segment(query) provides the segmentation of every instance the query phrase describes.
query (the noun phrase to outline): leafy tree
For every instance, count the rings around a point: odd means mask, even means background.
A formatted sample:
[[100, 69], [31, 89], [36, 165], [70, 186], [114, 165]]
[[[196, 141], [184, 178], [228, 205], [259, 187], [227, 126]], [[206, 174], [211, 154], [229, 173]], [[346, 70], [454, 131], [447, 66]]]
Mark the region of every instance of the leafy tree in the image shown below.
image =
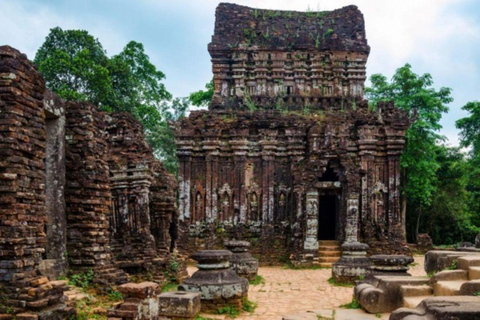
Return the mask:
[[212, 99], [214, 92], [214, 87], [213, 78], [210, 82], [205, 85], [206, 91], [201, 90], [194, 92], [190, 94], [189, 98], [192, 104], [192, 105], [201, 107], [204, 106], [208, 106], [210, 103]]
[[464, 155], [458, 148], [452, 148], [441, 145], [436, 147], [436, 160], [439, 165], [439, 168], [436, 173], [437, 178], [435, 186], [436, 190], [432, 198], [431, 205], [425, 209], [425, 218], [422, 222], [421, 227], [428, 232], [436, 244], [453, 244], [459, 241], [470, 241], [475, 237], [476, 229], [471, 222], [471, 215], [469, 210], [468, 201], [470, 194], [467, 188], [469, 167]]
[[[443, 113], [448, 111], [447, 104], [453, 101], [450, 88], [442, 88], [438, 91], [433, 88], [433, 80], [431, 74], [417, 75], [412, 70], [411, 65], [407, 64], [397, 70], [390, 82], [382, 74], [376, 74], [371, 77], [372, 87], [366, 88], [365, 92], [373, 107], [380, 101], [388, 101], [393, 100], [398, 108], [408, 111], [414, 121], [406, 133], [406, 146], [401, 160], [403, 197], [402, 206], [402, 216], [406, 217], [410, 235], [415, 239], [418, 234], [423, 210], [431, 204], [433, 195], [436, 189], [436, 172], [440, 166], [436, 159], [436, 142], [444, 139], [437, 133], [441, 126], [439, 122]], [[410, 209], [407, 216], [406, 211], [408, 207]]]
[[83, 30], [63, 30], [58, 27], [52, 29], [45, 41], [36, 54], [35, 61], [46, 81], [46, 86], [66, 100], [86, 100], [97, 105], [105, 111], [125, 111], [130, 113], [143, 124], [147, 140], [154, 149], [156, 155], [167, 162], [166, 167], [174, 173], [176, 166], [176, 154], [173, 133], [168, 122], [185, 113], [187, 107], [185, 99], [176, 99], [172, 101], [172, 97], [162, 82], [165, 78], [165, 74], [160, 71], [152, 64], [141, 43], [130, 41], [119, 54], [109, 58], [99, 41]]
[[468, 164], [468, 176], [467, 190], [471, 193], [468, 201], [470, 210], [472, 214], [472, 221], [475, 226], [480, 227], [480, 102], [476, 101], [467, 103], [462, 109], [468, 112], [469, 116], [461, 119], [456, 122], [457, 129], [460, 129], [461, 145], [463, 147], [470, 148]]
[[99, 41], [83, 30], [65, 30], [57, 27], [50, 30], [50, 33], [43, 44], [37, 52], [34, 61], [45, 79], [47, 87], [66, 100], [87, 100], [100, 106], [111, 93], [112, 90], [108, 67], [109, 61], [105, 51]]

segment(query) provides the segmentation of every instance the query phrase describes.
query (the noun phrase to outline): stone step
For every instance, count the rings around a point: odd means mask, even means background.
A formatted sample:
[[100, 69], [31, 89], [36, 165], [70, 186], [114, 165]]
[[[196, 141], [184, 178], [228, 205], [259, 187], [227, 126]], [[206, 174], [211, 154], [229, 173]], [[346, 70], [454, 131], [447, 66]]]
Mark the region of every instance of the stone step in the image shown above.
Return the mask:
[[319, 253], [319, 257], [340, 257], [341, 255], [341, 251], [320, 251]]
[[403, 298], [403, 306], [407, 308], [415, 308], [424, 300], [428, 298], [432, 297], [432, 295], [427, 295], [425, 296], [419, 296], [409, 297]]
[[325, 251], [340, 251], [340, 247], [338, 246], [319, 246], [319, 250], [320, 252]]
[[469, 267], [468, 271], [469, 279], [472, 280], [480, 280], [480, 267], [475, 266], [473, 267]]
[[336, 240], [319, 240], [318, 242], [319, 246], [340, 246], [340, 241]]
[[468, 281], [460, 280], [455, 280], [453, 281], [438, 281], [438, 282], [434, 284], [434, 295], [437, 296], [452, 296], [459, 295], [461, 286]]
[[321, 263], [334, 263], [338, 261], [339, 259], [339, 257], [319, 257], [318, 261]]
[[433, 282], [444, 281], [460, 281], [460, 280], [464, 281], [468, 280], [468, 271], [464, 270], [445, 270], [436, 274], [432, 277]]
[[323, 268], [331, 268], [333, 267], [333, 263], [326, 262], [325, 262], [318, 263], [319, 266]]
[[417, 285], [419, 286], [411, 285], [401, 285], [400, 288], [400, 294], [401, 294], [403, 298], [413, 297], [428, 296], [433, 295], [433, 290], [430, 286], [426, 285]]
[[479, 267], [480, 265], [480, 256], [470, 255], [472, 256], [467, 256], [459, 257], [457, 260], [457, 269], [469, 270], [469, 267]]

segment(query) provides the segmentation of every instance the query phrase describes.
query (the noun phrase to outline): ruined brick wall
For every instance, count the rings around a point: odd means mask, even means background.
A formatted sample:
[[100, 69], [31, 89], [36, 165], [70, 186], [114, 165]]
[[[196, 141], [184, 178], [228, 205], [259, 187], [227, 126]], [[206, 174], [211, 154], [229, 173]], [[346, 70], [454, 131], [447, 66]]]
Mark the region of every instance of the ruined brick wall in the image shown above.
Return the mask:
[[80, 270], [90, 268], [95, 271], [96, 281], [104, 283], [123, 283], [128, 280], [126, 275], [114, 267], [114, 260], [110, 246], [109, 222], [111, 199], [109, 180], [108, 153], [108, 144], [106, 128], [105, 114], [98, 111], [97, 107], [85, 102], [69, 102], [66, 107], [67, 112], [66, 135], [66, 177], [67, 183], [65, 193], [67, 220], [67, 237], [68, 259], [70, 268]]
[[112, 213], [110, 217], [110, 225], [113, 251], [118, 265], [122, 268], [128, 270], [136, 269], [154, 274], [159, 277], [163, 275], [165, 260], [174, 246], [170, 233], [176, 233], [178, 216], [176, 208], [175, 197], [176, 183], [174, 177], [166, 171], [161, 162], [154, 158], [152, 149], [146, 141], [141, 124], [129, 114], [125, 113], [113, 114], [109, 117], [107, 130], [109, 135], [109, 155], [108, 162], [110, 174], [110, 185], [112, 196]]
[[316, 104], [316, 96], [363, 96], [364, 84], [366, 77], [365, 66], [370, 49], [366, 40], [363, 14], [353, 5], [333, 11], [315, 12], [304, 12], [256, 9], [232, 4], [222, 3], [216, 9], [215, 31], [209, 46], [209, 51], [212, 57], [215, 91], [211, 109], [234, 108], [245, 108], [242, 102], [250, 101], [265, 108], [273, 108], [281, 103], [290, 107]]
[[45, 203], [45, 174], [44, 169], [46, 130], [43, 103], [45, 89], [44, 82], [41, 76], [25, 55], [8, 46], [1, 46], [0, 51], [0, 319], [13, 319], [13, 315], [28, 310], [39, 312], [48, 307], [48, 314], [68, 315], [69, 311], [61, 306], [60, 302], [66, 287], [62, 284], [50, 282], [41, 272], [39, 267], [46, 245], [45, 224], [46, 220]]

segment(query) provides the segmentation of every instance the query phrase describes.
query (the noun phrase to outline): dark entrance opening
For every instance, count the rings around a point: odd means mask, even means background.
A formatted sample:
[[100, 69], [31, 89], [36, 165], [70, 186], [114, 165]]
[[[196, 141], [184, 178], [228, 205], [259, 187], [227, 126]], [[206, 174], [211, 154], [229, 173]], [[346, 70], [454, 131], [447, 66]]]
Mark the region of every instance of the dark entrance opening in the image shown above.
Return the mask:
[[319, 204], [318, 230], [318, 240], [334, 240], [336, 239], [338, 204], [338, 199], [337, 195], [333, 194], [326, 194], [324, 195], [320, 195]]

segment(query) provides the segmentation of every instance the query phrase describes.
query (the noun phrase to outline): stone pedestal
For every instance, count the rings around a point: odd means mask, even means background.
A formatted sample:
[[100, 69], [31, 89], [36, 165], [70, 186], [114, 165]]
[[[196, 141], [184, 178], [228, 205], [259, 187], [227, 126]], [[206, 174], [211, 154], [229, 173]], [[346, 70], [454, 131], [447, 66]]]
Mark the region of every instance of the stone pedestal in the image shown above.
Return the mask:
[[226, 248], [233, 253], [231, 260], [231, 264], [232, 268], [238, 276], [251, 280], [255, 279], [258, 272], [258, 260], [252, 257], [248, 250], [251, 244], [247, 241], [241, 241], [233, 240], [225, 243]]
[[193, 274], [191, 278], [184, 281], [179, 287], [179, 291], [192, 291], [201, 293], [201, 308], [202, 312], [216, 313], [218, 309], [228, 305], [236, 308], [237, 310], [241, 310], [243, 305], [243, 299], [247, 298], [248, 292], [248, 283], [247, 279], [239, 277], [230, 267], [230, 260], [233, 254], [229, 251], [225, 250], [202, 250], [190, 256], [198, 262], [197, 266], [199, 270]]
[[412, 276], [407, 272], [409, 269], [408, 265], [414, 261], [412, 257], [404, 255], [375, 255], [370, 257], [370, 259], [373, 264], [370, 268], [368, 277], [372, 277], [376, 275], [393, 276]]
[[347, 242], [341, 245], [342, 253], [342, 257], [333, 265], [332, 272], [335, 281], [340, 282], [353, 282], [361, 277], [366, 276], [371, 266], [371, 260], [366, 256], [369, 245], [358, 242]]

